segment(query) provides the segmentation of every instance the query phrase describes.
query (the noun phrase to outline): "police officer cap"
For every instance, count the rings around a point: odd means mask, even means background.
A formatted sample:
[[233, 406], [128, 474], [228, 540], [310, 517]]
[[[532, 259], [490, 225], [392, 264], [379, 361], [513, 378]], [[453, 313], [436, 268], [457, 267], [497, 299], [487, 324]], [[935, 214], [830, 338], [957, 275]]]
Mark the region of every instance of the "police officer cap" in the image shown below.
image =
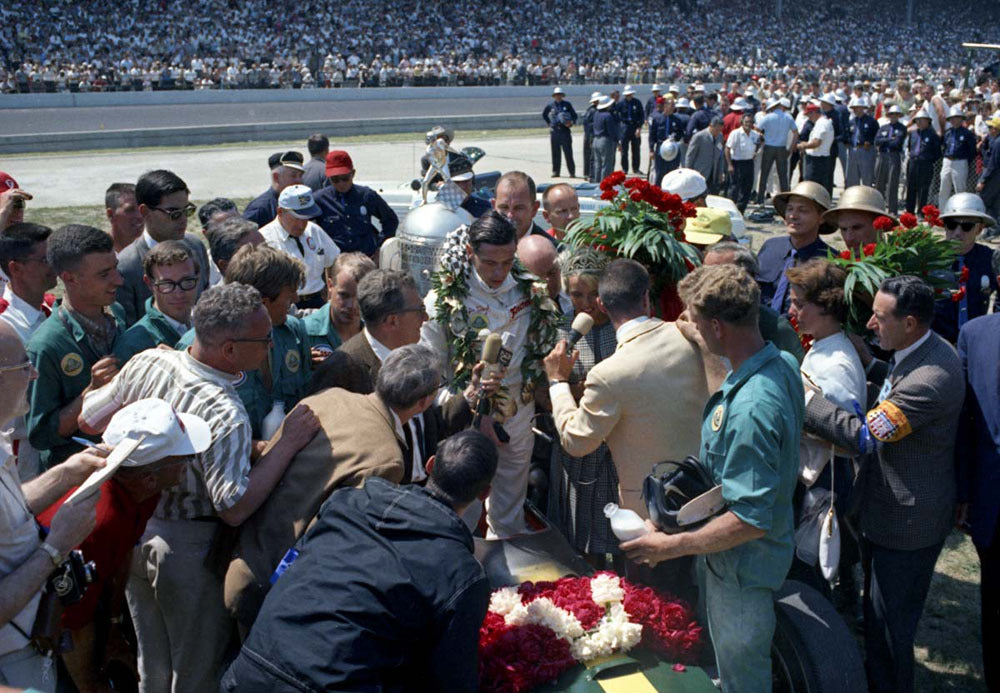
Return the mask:
[[590, 96], [589, 102], [592, 103], [600, 101], [603, 97], [602, 93], [598, 91], [594, 91]]
[[605, 110], [609, 108], [614, 104], [614, 100], [609, 96], [603, 96], [597, 105], [597, 110]]
[[462, 153], [453, 157], [449, 162], [449, 171], [452, 180], [460, 182], [470, 180], [474, 177], [473, 164], [471, 160]]
[[633, 95], [636, 93], [634, 88], [630, 85], [626, 85], [622, 93], [624, 96]]
[[691, 108], [690, 100], [685, 97], [682, 97], [676, 101], [677, 108]]
[[552, 95], [565, 95], [565, 92], [561, 87], [557, 86], [552, 90]]
[[668, 89], [668, 91], [675, 94], [680, 93], [680, 89], [678, 85], [676, 84], [671, 84]]
[[662, 85], [658, 84], [653, 84], [651, 90], [654, 93], [663, 91]]
[[269, 169], [274, 170], [280, 166], [284, 166], [295, 169], [300, 171], [304, 171], [304, 159], [301, 153], [294, 151], [278, 152], [271, 155], [268, 159], [268, 163]]

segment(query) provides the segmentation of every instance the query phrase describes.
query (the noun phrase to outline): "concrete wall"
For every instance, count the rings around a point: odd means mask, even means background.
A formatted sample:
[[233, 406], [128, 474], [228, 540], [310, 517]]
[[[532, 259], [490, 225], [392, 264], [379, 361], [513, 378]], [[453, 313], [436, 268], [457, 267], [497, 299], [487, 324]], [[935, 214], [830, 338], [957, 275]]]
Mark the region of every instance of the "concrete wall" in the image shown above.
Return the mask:
[[43, 139], [36, 135], [0, 135], [0, 153], [9, 154], [19, 153], [170, 146], [183, 146], [258, 141], [304, 140], [316, 132], [323, 132], [332, 138], [371, 134], [406, 133], [424, 133], [439, 124], [461, 130], [496, 130], [538, 127], [538, 114], [533, 112], [498, 116], [444, 116], [327, 121], [313, 121], [163, 128], [46, 134]]

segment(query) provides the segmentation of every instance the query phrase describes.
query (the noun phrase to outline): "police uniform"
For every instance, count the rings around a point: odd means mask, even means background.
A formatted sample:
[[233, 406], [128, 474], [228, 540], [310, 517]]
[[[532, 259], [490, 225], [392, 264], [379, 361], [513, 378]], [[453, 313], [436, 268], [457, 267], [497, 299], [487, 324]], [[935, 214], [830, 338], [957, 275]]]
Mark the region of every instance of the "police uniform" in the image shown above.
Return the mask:
[[313, 222], [308, 222], [300, 237], [291, 236], [276, 217], [272, 222], [260, 228], [260, 232], [269, 246], [300, 260], [304, 263], [306, 270], [304, 281], [298, 292], [298, 300], [295, 304], [300, 308], [317, 308], [323, 305], [323, 296], [326, 285], [323, 271], [332, 265], [341, 250], [322, 229]]
[[[58, 433], [60, 411], [80, 395], [91, 382], [91, 368], [102, 358], [109, 354], [95, 348], [84, 328], [66, 308], [61, 306], [36, 330], [26, 346], [27, 356], [38, 372], [38, 376], [29, 386], [30, 409], [26, 421], [29, 442], [39, 453], [40, 466], [45, 471], [83, 448]], [[116, 324], [113, 346], [125, 331], [125, 313], [117, 303], [109, 307]]]
[[940, 184], [938, 200], [938, 206], [943, 208], [951, 194], [965, 192], [970, 166], [976, 157], [976, 136], [965, 126], [951, 128], [945, 131], [943, 138], [943, 159], [940, 177]]
[[875, 146], [877, 150], [875, 173], [875, 187], [888, 202], [888, 211], [895, 216], [898, 210], [899, 183], [901, 168], [901, 159], [904, 143], [906, 139], [906, 128], [901, 122], [883, 124], [875, 136]]
[[592, 175], [595, 182], [599, 183], [613, 172], [615, 167], [615, 150], [621, 138], [620, 126], [616, 117], [610, 108], [596, 111], [593, 120], [594, 138], [592, 146], [593, 160], [593, 171]]
[[478, 218], [492, 209], [492, 206], [489, 201], [473, 194], [466, 197], [459, 206], [469, 212], [474, 218]]
[[331, 317], [330, 304], [326, 303], [320, 308], [305, 316], [302, 321], [309, 339], [309, 349], [316, 348], [324, 352], [328, 356], [342, 344], [341, 338], [334, 325]]
[[442, 367], [445, 374], [453, 372], [453, 354], [449, 354], [446, 330], [484, 330], [501, 335], [506, 352], [510, 357], [502, 384], [517, 410], [502, 423], [511, 440], [499, 448], [498, 464], [486, 505], [489, 538], [505, 538], [525, 531], [524, 506], [533, 445], [532, 420], [535, 411], [534, 398], [525, 404], [521, 398], [522, 384], [521, 365], [524, 358], [532, 312], [530, 298], [524, 294], [510, 273], [496, 290], [486, 285], [475, 270], [470, 268], [468, 275], [468, 294], [464, 302], [468, 315], [468, 325], [444, 325], [436, 319], [436, 293], [433, 289], [424, 300], [429, 317], [422, 327], [421, 341], [442, 357]]
[[[343, 253], [358, 251], [372, 257], [384, 241], [394, 235], [398, 226], [398, 217], [380, 195], [370, 188], [354, 184], [347, 193], [341, 194], [331, 185], [315, 193], [314, 200], [323, 213], [315, 221], [332, 239]], [[380, 221], [381, 232], [371, 223], [372, 215]]]
[[152, 299], [147, 299], [145, 314], [139, 321], [127, 330], [116, 342], [112, 353], [119, 361], [119, 367], [123, 366], [131, 357], [140, 352], [164, 344], [172, 348], [187, 331], [189, 327], [169, 317], [156, 308]]
[[846, 188], [860, 184], [870, 186], [874, 183], [875, 159], [875, 150], [874, 145], [876, 136], [879, 130], [878, 122], [868, 113], [850, 119], [848, 129], [848, 140], [850, 147], [848, 154], [848, 161], [846, 177]]
[[907, 165], [907, 182], [906, 211], [912, 213], [919, 211], [928, 201], [929, 192], [933, 176], [935, 163], [940, 157], [941, 139], [931, 126], [922, 130], [917, 130], [910, 132], [907, 141], [908, 160]]
[[[831, 112], [831, 116], [834, 121], [834, 131], [835, 135], [834, 144], [834, 148], [836, 157], [840, 162], [842, 170], [846, 180], [847, 168], [847, 159], [849, 140], [849, 125], [851, 117], [849, 109], [845, 105], [837, 103]], [[836, 167], [834, 166], [831, 171]]]
[[552, 177], [558, 177], [561, 172], [562, 155], [565, 155], [566, 163], [570, 177], [575, 177], [575, 163], [572, 150], [572, 139], [570, 126], [577, 122], [577, 115], [574, 108], [567, 100], [558, 101], [554, 100], [545, 107], [542, 114], [543, 119], [550, 129], [550, 141], [552, 168]]
[[649, 132], [650, 150], [653, 155], [655, 170], [655, 177], [654, 184], [659, 185], [665, 175], [679, 166], [681, 161], [680, 153], [671, 161], [664, 160], [659, 154], [659, 148], [668, 138], [678, 142], [682, 137], [681, 133], [682, 124], [679, 118], [674, 114], [668, 115], [657, 111], [651, 118]]
[[623, 171], [629, 172], [629, 157], [630, 151], [632, 158], [632, 171], [638, 174], [641, 164], [640, 157], [641, 129], [644, 122], [644, 113], [642, 104], [636, 99], [626, 97], [615, 106], [623, 130], [621, 134], [621, 163]]
[[[275, 400], [284, 401], [286, 415], [304, 395], [311, 376], [311, 361], [310, 338], [301, 320], [289, 315], [284, 324], [272, 326], [272, 335], [273, 342], [268, 358], [272, 382], [270, 390], [266, 388], [260, 370], [245, 372], [236, 384], [236, 390], [247, 412], [251, 425], [253, 439], [262, 439], [262, 422], [271, 409]], [[178, 350], [186, 349], [193, 343], [195, 332], [194, 328], [183, 335], [177, 346]]]
[[[966, 255], [959, 255], [951, 269], [959, 275], [968, 269], [968, 279], [962, 283], [967, 292], [959, 301], [953, 301], [949, 295], [935, 302], [935, 314], [932, 329], [951, 343], [955, 345], [960, 330], [969, 320], [986, 314], [990, 295], [998, 290], [997, 277], [992, 268], [993, 249], [985, 245], [976, 243]], [[984, 291], [982, 284], [985, 277], [988, 288]]]
[[593, 127], [593, 118], [597, 111], [595, 103], [591, 103], [585, 113], [582, 120], [584, 133], [583, 150], [584, 168], [583, 173], [585, 178], [591, 182], [600, 182], [595, 179], [594, 173], [592, 145], [594, 136]]
[[775, 623], [773, 593], [784, 581], [792, 560], [794, 548], [793, 496], [799, 469], [799, 442], [804, 419], [804, 393], [795, 358], [769, 343], [729, 374], [719, 390], [710, 397], [703, 414], [701, 458], [716, 484], [720, 484], [729, 510], [743, 522], [765, 532], [764, 536], [704, 557], [705, 602], [720, 677], [727, 692], [769, 690], [771, 682], [770, 648]]

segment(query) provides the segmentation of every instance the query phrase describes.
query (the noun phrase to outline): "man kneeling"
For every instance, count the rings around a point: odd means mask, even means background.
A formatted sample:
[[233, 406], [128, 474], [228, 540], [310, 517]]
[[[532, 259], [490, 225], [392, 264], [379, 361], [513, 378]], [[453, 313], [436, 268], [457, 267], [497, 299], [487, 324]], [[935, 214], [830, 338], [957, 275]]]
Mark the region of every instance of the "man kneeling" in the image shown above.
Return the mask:
[[487, 489], [498, 464], [496, 448], [483, 434], [470, 430], [451, 436], [439, 446], [426, 487], [395, 485], [380, 478], [369, 478], [362, 489], [348, 488], [335, 491], [321, 508], [316, 523], [306, 535], [300, 553], [269, 594], [240, 654], [223, 678], [222, 691], [268, 691], [274, 693], [308, 690], [395, 691], [446, 691], [457, 693], [477, 690], [477, 633], [489, 603], [490, 588], [483, 570], [473, 555], [473, 538], [458, 514]]

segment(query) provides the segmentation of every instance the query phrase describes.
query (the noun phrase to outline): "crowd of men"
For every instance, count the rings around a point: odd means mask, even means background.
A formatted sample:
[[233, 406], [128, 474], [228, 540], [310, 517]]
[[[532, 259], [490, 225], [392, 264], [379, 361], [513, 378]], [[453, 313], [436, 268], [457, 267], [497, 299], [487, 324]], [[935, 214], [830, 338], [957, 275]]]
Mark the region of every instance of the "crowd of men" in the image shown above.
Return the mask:
[[[476, 220], [449, 236], [434, 290], [424, 296], [407, 272], [377, 267], [378, 250], [399, 221], [375, 191], [356, 184], [352, 157], [316, 134], [303, 153], [285, 150], [269, 156], [270, 185], [242, 211], [222, 197], [196, 208], [186, 182], [172, 170], [150, 170], [133, 183], [112, 183], [105, 196], [110, 232], [77, 223], [53, 229], [31, 222], [30, 194], [0, 172], [0, 261], [5, 282], [0, 310], [0, 385], [4, 392], [0, 510], [0, 629], [0, 684], [54, 691], [56, 655], [80, 691], [104, 690], [108, 660], [133, 658], [143, 691], [342, 689], [476, 690], [476, 637], [489, 600], [489, 580], [472, 554], [474, 531], [499, 540], [531, 531], [525, 513], [537, 415], [551, 414], [558, 452], [549, 517], [587, 558], [664, 589], [694, 596], [693, 555], [706, 562], [701, 588], [723, 690], [769, 691], [774, 592], [790, 573], [840, 601], [848, 619], [861, 604], [870, 691], [913, 691], [913, 640], [938, 555], [954, 525], [971, 533], [982, 562], [982, 636], [987, 685], [997, 687], [997, 668], [990, 658], [1000, 634], [1000, 508], [995, 301], [1000, 263], [977, 238], [997, 221], [979, 195], [952, 190], [940, 217], [956, 249], [960, 291], [942, 298], [917, 276], [887, 278], [874, 298], [868, 338], [846, 334], [845, 273], [828, 262], [825, 235], [839, 231], [853, 254], [876, 240], [875, 218], [895, 214], [871, 185], [850, 185], [835, 204], [825, 183], [807, 178], [771, 197], [786, 228], [753, 252], [732, 239], [728, 214], [704, 207], [713, 180], [686, 166], [666, 173], [662, 185], [699, 208], [685, 230], [703, 262], [677, 285], [684, 313], [661, 316], [646, 267], [560, 244], [567, 224], [581, 213], [573, 187], [554, 184], [538, 199], [535, 182], [519, 170], [502, 174], [485, 210], [456, 181], [457, 200]], [[722, 491], [726, 510], [695, 531], [669, 535], [650, 523], [646, 536], [618, 545], [599, 510], [613, 501], [649, 517], [639, 491], [653, 463], [697, 456]], [[806, 490], [834, 493], [845, 545], [836, 580], [796, 551]], [[74, 642], [70, 651], [39, 632], [47, 575], [62, 568], [74, 546], [99, 565], [96, 580], [53, 624]], [[726, 126], [718, 116], [698, 112], [688, 151]], [[500, 336], [500, 368], [478, 361], [484, 331]], [[583, 311], [596, 326], [570, 351], [569, 322]], [[796, 132], [783, 98], [771, 108], [779, 135]], [[548, 121], [562, 128], [576, 119], [557, 93]], [[766, 120], [761, 119], [764, 160], [781, 163]], [[126, 617], [134, 628], [137, 654], [120, 645]], [[865, 576], [863, 591], [850, 579], [859, 560]], [[791, 323], [814, 341], [806, 355]], [[196, 213], [205, 241], [188, 229]], [[549, 230], [533, 222], [541, 207]]]
[[[800, 76], [810, 79], [907, 78], [917, 73], [938, 80], [958, 74], [966, 62], [961, 42], [990, 42], [988, 27], [998, 20], [996, 7], [966, 5], [949, 8], [946, 22], [940, 21], [940, 6], [930, 0], [915, 0], [909, 23], [903, 6], [885, 7], [855, 0], [816, 12], [805, 6], [785, 4], [779, 19], [775, 2], [761, 6], [736, 3], [711, 8], [702, 0], [682, 0], [666, 4], [647, 0], [623, 9], [592, 2], [559, 5], [518, 1], [497, 8], [486, 3], [455, 7], [412, 1], [371, 5], [353, 0], [332, 7], [318, 0], [267, 2], [260, 0], [189, 0], [148, 4], [101, 1], [78, 5], [47, 1], [2, 9], [0, 84], [4, 91], [29, 92], [231, 88], [304, 88], [467, 84], [648, 83], [675, 80], [723, 81]], [[668, 36], [649, 31], [649, 27], [672, 27]], [[993, 59], [979, 55], [979, 68]], [[790, 34], [783, 27], [796, 26], [800, 30]]]

